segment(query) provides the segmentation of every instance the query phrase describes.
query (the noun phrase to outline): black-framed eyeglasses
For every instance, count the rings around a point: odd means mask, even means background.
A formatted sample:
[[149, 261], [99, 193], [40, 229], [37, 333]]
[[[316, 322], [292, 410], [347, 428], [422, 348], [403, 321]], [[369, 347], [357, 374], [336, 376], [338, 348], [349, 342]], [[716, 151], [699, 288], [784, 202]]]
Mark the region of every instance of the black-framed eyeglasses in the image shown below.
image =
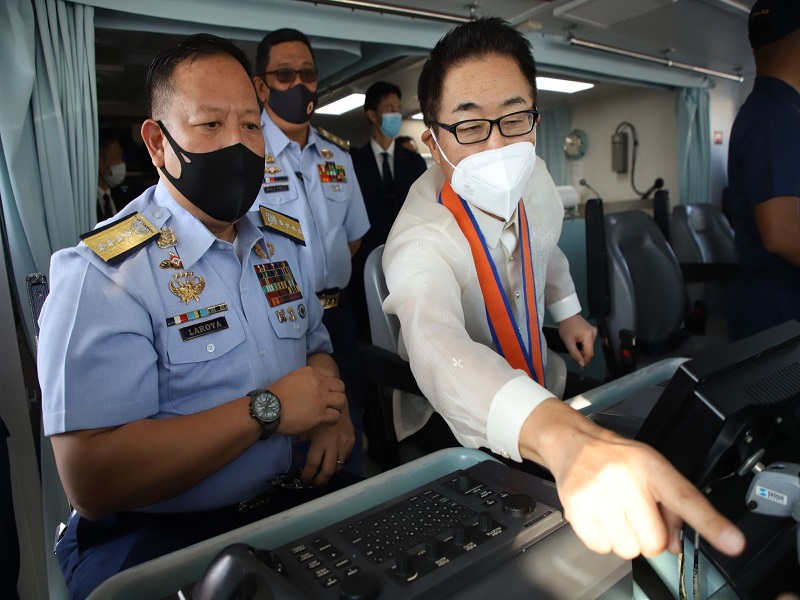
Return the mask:
[[280, 68], [272, 71], [266, 71], [265, 75], [275, 75], [278, 81], [285, 84], [292, 83], [294, 82], [298, 74], [303, 83], [312, 83], [318, 81], [318, 70], [314, 68], [304, 68], [300, 69], [284, 68]]
[[462, 121], [449, 125], [437, 122], [432, 123], [452, 133], [456, 138], [457, 142], [463, 145], [478, 143], [484, 141], [490, 137], [493, 126], [497, 124], [501, 134], [505, 137], [514, 137], [529, 134], [539, 120], [539, 112], [536, 108], [527, 110], [519, 111], [502, 116], [497, 119], [471, 119]]

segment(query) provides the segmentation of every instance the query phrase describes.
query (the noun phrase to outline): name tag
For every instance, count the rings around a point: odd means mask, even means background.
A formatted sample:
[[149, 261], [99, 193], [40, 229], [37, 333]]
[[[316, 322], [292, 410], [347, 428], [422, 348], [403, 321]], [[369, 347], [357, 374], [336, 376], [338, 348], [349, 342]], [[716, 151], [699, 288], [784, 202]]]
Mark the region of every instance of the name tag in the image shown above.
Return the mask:
[[285, 184], [280, 184], [278, 185], [264, 186], [263, 189], [264, 193], [273, 193], [278, 192], [289, 191], [289, 185]]
[[221, 316], [211, 320], [181, 328], [179, 330], [181, 337], [184, 342], [212, 333], [229, 328], [225, 317]]

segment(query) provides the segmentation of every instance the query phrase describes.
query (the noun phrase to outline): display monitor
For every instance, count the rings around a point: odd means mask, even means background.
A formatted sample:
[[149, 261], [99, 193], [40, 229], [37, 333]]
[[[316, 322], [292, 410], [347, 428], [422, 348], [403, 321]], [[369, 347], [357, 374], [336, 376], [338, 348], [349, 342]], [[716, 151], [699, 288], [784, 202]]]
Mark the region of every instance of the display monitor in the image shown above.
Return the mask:
[[760, 463], [767, 465], [777, 462], [800, 462], [800, 431], [797, 414], [800, 403], [800, 322], [791, 321], [683, 363], [672, 378], [641, 426], [636, 438], [655, 447], [686, 477], [705, 493], [714, 505], [742, 528], [747, 538], [747, 547], [743, 555], [733, 559], [720, 555], [703, 544], [702, 549], [741, 598], [773, 598], [781, 591], [800, 589], [797, 541], [797, 523], [793, 520], [755, 514], [748, 510], [745, 500], [749, 484], [753, 478], [752, 467]]

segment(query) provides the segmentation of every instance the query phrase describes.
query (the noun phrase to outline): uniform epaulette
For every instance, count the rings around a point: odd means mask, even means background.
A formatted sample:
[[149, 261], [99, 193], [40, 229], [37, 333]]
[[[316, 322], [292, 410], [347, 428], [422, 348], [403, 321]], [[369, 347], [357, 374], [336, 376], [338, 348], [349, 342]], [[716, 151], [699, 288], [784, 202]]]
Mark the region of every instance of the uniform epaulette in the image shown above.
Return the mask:
[[80, 235], [80, 239], [102, 259], [109, 264], [114, 265], [119, 263], [138, 249], [150, 242], [161, 232], [139, 213], [136, 212], [126, 217], [102, 227]]
[[348, 152], [349, 152], [350, 148], [350, 143], [349, 141], [339, 137], [328, 131], [322, 128], [318, 128], [318, 132], [322, 137], [338, 146]]
[[292, 240], [296, 243], [305, 246], [304, 235], [299, 221], [287, 215], [261, 205], [259, 208], [261, 216], [263, 220], [264, 226], [277, 233]]

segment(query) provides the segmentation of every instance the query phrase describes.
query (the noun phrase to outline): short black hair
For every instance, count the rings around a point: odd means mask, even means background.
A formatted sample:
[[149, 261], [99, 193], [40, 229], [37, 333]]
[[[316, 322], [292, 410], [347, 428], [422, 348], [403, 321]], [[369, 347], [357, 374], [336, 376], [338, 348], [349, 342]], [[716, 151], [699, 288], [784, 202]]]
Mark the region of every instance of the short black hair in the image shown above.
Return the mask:
[[416, 145], [416, 143], [411, 136], [398, 136], [394, 139], [396, 143], [402, 144], [405, 142], [411, 141], [412, 142]]
[[438, 41], [424, 65], [418, 83], [418, 96], [425, 125], [429, 127], [438, 119], [445, 76], [449, 70], [460, 65], [468, 59], [485, 57], [492, 54], [513, 58], [529, 83], [534, 100], [537, 96], [536, 79], [536, 67], [530, 42], [508, 22], [496, 17], [483, 17], [455, 27]]
[[377, 110], [379, 104], [384, 97], [391, 94], [396, 94], [401, 100], [402, 96], [401, 91], [397, 85], [383, 81], [379, 81], [372, 84], [368, 89], [365, 96], [364, 111], [371, 110]]
[[98, 146], [99, 154], [102, 155], [108, 148], [111, 143], [116, 142], [122, 146], [122, 137], [120, 133], [117, 129], [106, 127], [100, 127], [98, 134]]
[[312, 56], [312, 60], [315, 60], [314, 53], [309, 38], [303, 33], [297, 30], [289, 28], [282, 28], [266, 34], [257, 47], [256, 56], [256, 74], [262, 78], [265, 73], [268, 65], [271, 48], [279, 44], [289, 42], [302, 42], [308, 47]]
[[175, 68], [185, 61], [193, 61], [199, 57], [230, 56], [240, 63], [250, 78], [251, 66], [245, 53], [229, 40], [208, 33], [201, 33], [187, 37], [172, 48], [167, 49], [159, 53], [152, 62], [147, 75], [146, 82], [147, 110], [148, 117], [155, 119], [162, 119], [174, 90], [172, 83], [172, 78]]

